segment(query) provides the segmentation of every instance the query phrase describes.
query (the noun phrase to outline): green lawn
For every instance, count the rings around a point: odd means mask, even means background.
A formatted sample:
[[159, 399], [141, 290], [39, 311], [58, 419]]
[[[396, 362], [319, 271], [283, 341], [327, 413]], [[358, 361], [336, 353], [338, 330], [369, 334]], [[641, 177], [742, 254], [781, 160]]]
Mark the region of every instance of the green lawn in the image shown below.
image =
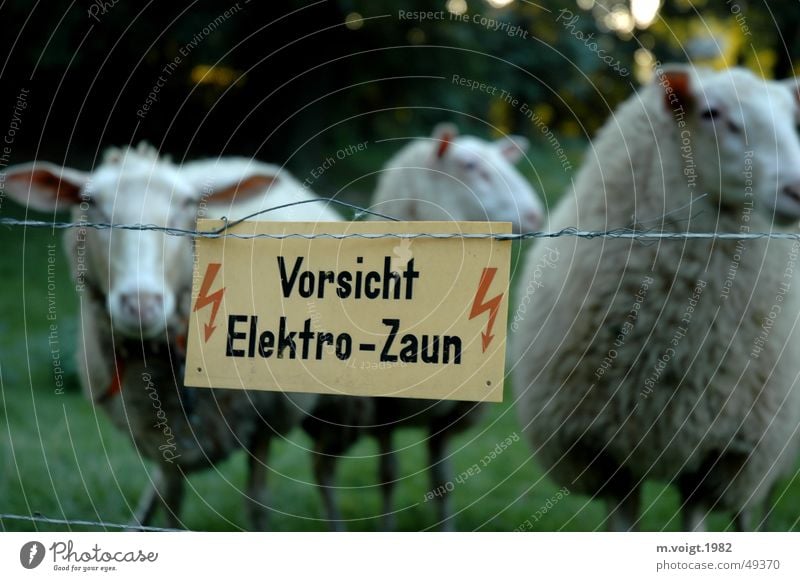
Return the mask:
[[[79, 394], [73, 365], [76, 301], [60, 247], [56, 254], [56, 322], [67, 382], [66, 393], [55, 394], [49, 335], [47, 280], [48, 245], [60, 239], [47, 230], [0, 229], [0, 349], [0, 491], [0, 513], [41, 513], [51, 517], [126, 522], [147, 480], [148, 465], [136, 455], [126, 437], [115, 429]], [[523, 439], [513, 444], [479, 473], [456, 485], [451, 495], [458, 511], [457, 526], [459, 530], [514, 530], [538, 511], [557, 493], [558, 486], [545, 478]], [[312, 482], [307, 437], [298, 430], [274, 447], [272, 458], [273, 527], [279, 530], [326, 530], [319, 499]], [[191, 477], [182, 515], [188, 528], [204, 530], [236, 530], [247, 527], [241, 496], [245, 478], [243, 454], [238, 454], [211, 471]], [[374, 440], [364, 438], [340, 465], [341, 505], [350, 530], [377, 530], [380, 526]], [[398, 440], [402, 480], [397, 487], [398, 525], [402, 530], [419, 530], [434, 526], [434, 510], [423, 498], [430, 489], [425, 468], [427, 464], [422, 430], [403, 430]], [[506, 403], [493, 406], [482, 425], [455, 439], [453, 461], [456, 473], [468, 470], [502, 440], [520, 430], [510, 406], [511, 387], [506, 385]], [[603, 529], [603, 505], [572, 493], [555, 503], [533, 526], [533, 530], [586, 530]], [[677, 530], [677, 495], [671, 488], [651, 484], [646, 487], [643, 528]], [[775, 529], [800, 528], [796, 522], [800, 511], [800, 483], [795, 482], [781, 493], [773, 523]], [[543, 176], [540, 188], [552, 202], [568, 183], [569, 175], [560, 173]], [[2, 530], [63, 530], [67, 527], [0, 520]], [[725, 529], [728, 519], [719, 514], [711, 519], [711, 528]], [[9, 215], [10, 203], [6, 200], [1, 215]]]

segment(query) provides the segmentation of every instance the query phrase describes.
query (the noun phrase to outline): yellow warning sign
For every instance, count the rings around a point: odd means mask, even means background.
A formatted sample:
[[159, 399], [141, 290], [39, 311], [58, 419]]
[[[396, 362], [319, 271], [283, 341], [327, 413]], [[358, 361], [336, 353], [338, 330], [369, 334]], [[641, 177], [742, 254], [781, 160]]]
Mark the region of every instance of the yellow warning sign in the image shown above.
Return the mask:
[[[226, 233], [244, 236], [197, 239], [185, 382], [187, 386], [371, 396], [383, 396], [480, 401], [502, 401], [506, 338], [511, 241], [471, 235], [511, 233], [511, 224], [466, 222], [329, 222], [321, 223], [247, 222], [228, 229]], [[202, 219], [197, 227], [204, 232], [219, 229], [223, 222]], [[443, 237], [412, 237], [421, 233], [432, 233]], [[313, 234], [313, 238], [294, 236]]]

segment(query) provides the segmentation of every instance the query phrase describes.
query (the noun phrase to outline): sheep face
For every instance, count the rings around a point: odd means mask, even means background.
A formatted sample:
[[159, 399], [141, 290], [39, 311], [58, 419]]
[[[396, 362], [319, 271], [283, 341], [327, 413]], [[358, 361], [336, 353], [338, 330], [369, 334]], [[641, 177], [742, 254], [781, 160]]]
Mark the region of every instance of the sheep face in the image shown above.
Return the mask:
[[[273, 180], [274, 176], [248, 176], [234, 184], [212, 191], [204, 192], [185, 178], [174, 164], [159, 158], [154, 150], [141, 146], [137, 149], [109, 150], [103, 163], [91, 174], [40, 162], [9, 168], [6, 190], [18, 201], [40, 210], [52, 212], [65, 206], [72, 206], [75, 220], [111, 224], [144, 224], [164, 228], [193, 230], [200, 201], [210, 204], [229, 204], [234, 196], [246, 197], [261, 192]], [[192, 238], [185, 236], [171, 236], [158, 231], [86, 228], [68, 231], [68, 245], [73, 253], [80, 254], [86, 267], [84, 282], [104, 301], [113, 329], [124, 336], [155, 338], [171, 325], [177, 324], [178, 302], [190, 291], [192, 262]]]
[[699, 191], [708, 193], [717, 198], [721, 205], [731, 208], [741, 208], [748, 202], [780, 223], [796, 221], [800, 218], [800, 140], [797, 133], [798, 107], [797, 92], [785, 84], [761, 80], [747, 70], [739, 69], [697, 75], [687, 69], [676, 69], [665, 72], [665, 79], [675, 94], [666, 93], [666, 105], [674, 112], [679, 105], [686, 114], [686, 126], [679, 129], [683, 156], [694, 156]]
[[511, 222], [516, 232], [536, 230], [541, 224], [543, 211], [538, 196], [528, 182], [512, 165], [523, 157], [528, 146], [527, 139], [516, 136], [510, 136], [491, 143], [472, 136], [457, 136], [455, 129], [446, 127], [434, 134], [434, 152], [432, 167], [438, 172], [434, 176], [451, 200], [443, 200], [443, 206], [451, 212], [450, 220], [487, 220]]
[[[155, 337], [174, 320], [178, 294], [185, 290], [186, 281], [191, 280], [191, 239], [187, 237], [169, 236], [153, 231], [125, 230], [90, 230], [86, 236], [86, 248], [91, 266], [94, 283], [105, 296], [108, 312], [115, 330], [127, 336]], [[194, 226], [198, 194], [171, 165], [157, 159], [127, 155], [119, 159], [108, 161], [95, 172], [82, 192], [89, 205], [88, 221], [121, 224], [142, 224], [190, 230]]]
[[376, 195], [376, 209], [398, 218], [414, 220], [496, 221], [511, 222], [516, 232], [536, 230], [541, 224], [543, 211], [539, 197], [527, 181], [512, 165], [523, 156], [529, 142], [524, 137], [512, 136], [493, 142], [489, 142], [470, 136], [459, 136], [456, 128], [448, 123], [436, 127], [431, 138], [415, 141], [399, 152], [382, 173]]

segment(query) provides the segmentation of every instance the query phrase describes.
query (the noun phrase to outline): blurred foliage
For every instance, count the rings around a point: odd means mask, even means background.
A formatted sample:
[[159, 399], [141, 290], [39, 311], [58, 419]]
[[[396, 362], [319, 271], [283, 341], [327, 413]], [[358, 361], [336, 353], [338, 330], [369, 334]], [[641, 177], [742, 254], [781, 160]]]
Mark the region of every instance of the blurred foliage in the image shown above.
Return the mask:
[[[8, 0], [0, 6], [0, 18], [10, 24], [0, 40], [0, 54], [7, 55], [0, 73], [0, 111], [8, 115], [20, 86], [31, 87], [32, 110], [15, 145], [14, 160], [21, 161], [36, 155], [84, 167], [93, 165], [104, 146], [148, 140], [179, 157], [226, 154], [253, 155], [288, 165], [300, 175], [340, 147], [360, 141], [428, 133], [433, 123], [453, 119], [464, 129], [488, 136], [506, 132], [524, 133], [544, 145], [523, 104], [562, 137], [590, 138], [615, 105], [647, 77], [653, 61], [697, 61], [716, 67], [742, 63], [768, 77], [789, 76], [800, 47], [800, 4], [762, 0], [554, 0], [537, 2], [490, 0], [350, 0], [261, 2], [197, 0], [187, 4], [156, 0], [145, 4], [119, 1], [39, 2]], [[453, 75], [482, 82], [510, 94], [518, 103], [452, 83]], [[633, 3], [659, 10], [645, 25], [635, 25]], [[441, 20], [399, 18], [399, 11], [443, 11]], [[619, 75], [597, 55], [597, 50], [635, 74]], [[156, 101], [145, 114], [137, 115], [162, 77]], [[380, 163], [388, 152], [382, 150], [364, 158], [363, 163]], [[333, 188], [326, 175], [320, 185]], [[452, 15], [466, 9], [463, 20]]]

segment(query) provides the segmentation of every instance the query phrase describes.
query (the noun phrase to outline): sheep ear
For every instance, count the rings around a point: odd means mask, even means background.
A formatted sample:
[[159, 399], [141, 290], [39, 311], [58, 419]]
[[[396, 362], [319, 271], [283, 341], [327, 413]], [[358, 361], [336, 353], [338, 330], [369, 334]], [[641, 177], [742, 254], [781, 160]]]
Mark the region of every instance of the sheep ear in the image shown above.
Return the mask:
[[432, 135], [436, 148], [436, 158], [441, 159], [445, 154], [454, 140], [458, 135], [458, 130], [455, 125], [448, 123], [441, 123], [435, 127]]
[[241, 180], [228, 185], [222, 186], [211, 192], [206, 201], [210, 204], [215, 205], [227, 205], [248, 200], [253, 197], [259, 195], [263, 195], [268, 188], [278, 181], [279, 178], [275, 175], [263, 174], [256, 174], [245, 177]]
[[494, 145], [502, 156], [511, 163], [516, 163], [524, 156], [528, 149], [530, 144], [528, 139], [522, 136], [513, 135], [509, 135], [494, 142]]
[[790, 90], [796, 101], [800, 102], [800, 77], [793, 77], [795, 78], [784, 79], [779, 82]]
[[88, 181], [90, 174], [76, 170], [59, 166], [48, 162], [35, 162], [10, 167], [6, 173], [4, 189], [14, 200], [20, 204], [40, 211], [51, 212], [57, 209], [60, 201], [62, 207], [76, 205], [81, 202], [81, 191]]
[[689, 70], [682, 68], [677, 68], [673, 69], [665, 69], [660, 83], [664, 91], [664, 102], [665, 106], [668, 111], [673, 111], [679, 106], [683, 106], [684, 110], [689, 110], [693, 104], [694, 98], [691, 87], [691, 76]]

